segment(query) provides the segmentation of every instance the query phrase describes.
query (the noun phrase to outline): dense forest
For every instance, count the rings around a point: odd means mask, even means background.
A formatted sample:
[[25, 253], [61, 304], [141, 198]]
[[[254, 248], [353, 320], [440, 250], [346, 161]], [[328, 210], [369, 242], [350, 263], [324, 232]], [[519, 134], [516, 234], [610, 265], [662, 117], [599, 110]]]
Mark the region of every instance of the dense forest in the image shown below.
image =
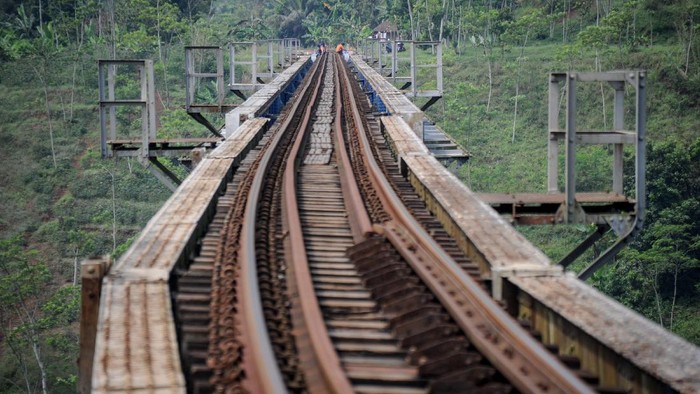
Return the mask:
[[[224, 45], [229, 42], [298, 36], [309, 49], [320, 41], [358, 43], [385, 19], [395, 23], [403, 39], [444, 41], [445, 97], [430, 109], [429, 116], [473, 154], [471, 162], [453, 170], [475, 191], [504, 192], [542, 192], [546, 191], [547, 77], [549, 71], [639, 69], [648, 70], [648, 212], [643, 233], [589, 283], [695, 344], [700, 344], [700, 111], [700, 4], [695, 0], [326, 0], [176, 0], [0, 0], [0, 158], [0, 355], [0, 392], [74, 392], [76, 388], [79, 305], [79, 262], [90, 255], [120, 255], [170, 192], [138, 164], [127, 160], [102, 160], [99, 151], [99, 117], [97, 107], [97, 59], [154, 59], [159, 107], [159, 134], [182, 137], [203, 132], [184, 112], [184, 45]], [[587, 225], [519, 228], [555, 261], [592, 230]], [[577, 157], [581, 189], [604, 190], [609, 180], [610, 148], [596, 146], [580, 151]], [[588, 127], [610, 128], [612, 93], [597, 85], [583, 91], [578, 119]], [[572, 268], [579, 269], [613, 239], [607, 238]], [[631, 151], [624, 165], [632, 166]]]

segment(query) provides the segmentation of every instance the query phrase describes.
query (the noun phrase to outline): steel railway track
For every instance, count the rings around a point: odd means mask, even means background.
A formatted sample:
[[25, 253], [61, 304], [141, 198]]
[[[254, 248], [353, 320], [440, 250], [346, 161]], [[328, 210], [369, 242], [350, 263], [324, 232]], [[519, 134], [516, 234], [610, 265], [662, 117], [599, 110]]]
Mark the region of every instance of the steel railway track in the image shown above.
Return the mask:
[[190, 390], [194, 392], [449, 392], [588, 392], [592, 389], [521, 329], [484, 291], [477, 267], [469, 261], [433, 218], [394, 165], [388, 150], [380, 148], [382, 139], [376, 124], [367, 116], [356, 87], [339, 59], [330, 54], [317, 61], [291, 106], [237, 170], [217, 208], [216, 216], [201, 244], [200, 254], [178, 280], [177, 308], [182, 352]]

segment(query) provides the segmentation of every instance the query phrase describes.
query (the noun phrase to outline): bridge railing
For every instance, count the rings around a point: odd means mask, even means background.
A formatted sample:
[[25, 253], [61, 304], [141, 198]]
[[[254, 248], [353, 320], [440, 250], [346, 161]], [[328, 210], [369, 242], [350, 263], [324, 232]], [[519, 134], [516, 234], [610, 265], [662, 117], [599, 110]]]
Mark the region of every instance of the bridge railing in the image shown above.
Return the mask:
[[[217, 46], [185, 46], [185, 53], [186, 107], [188, 112], [204, 106], [211, 106], [204, 103], [198, 103], [196, 98], [198, 87], [204, 79], [214, 79], [216, 87], [216, 105], [220, 111], [224, 105], [224, 101], [226, 94], [224, 86], [225, 85], [224, 72], [224, 56], [222, 48]], [[203, 61], [197, 62], [196, 57], [206, 58], [208, 56], [213, 58], [214, 70], [206, 70], [198, 69], [198, 65], [203, 68], [207, 66], [207, 62]]]
[[[549, 79], [548, 132], [548, 193], [559, 193], [558, 177], [559, 142], [563, 141], [565, 148], [564, 190], [565, 198], [560, 220], [565, 223], [598, 223], [598, 230], [559, 263], [566, 267], [578, 257], [594, 242], [611, 229], [618, 235], [617, 241], [578, 275], [584, 280], [590, 277], [597, 269], [613, 259], [616, 254], [634, 237], [641, 231], [646, 205], [645, 199], [646, 125], [646, 76], [644, 71], [615, 71], [611, 72], [580, 72], [551, 73]], [[613, 145], [612, 176], [612, 195], [624, 197], [633, 202], [634, 208], [632, 212], [597, 215], [590, 214], [582, 209], [577, 199], [576, 166], [577, 145]], [[597, 82], [601, 84], [606, 83], [614, 89], [613, 112], [613, 128], [609, 130], [579, 130], [576, 119], [577, 82]], [[625, 195], [623, 187], [624, 145], [633, 145], [635, 149], [635, 187], [633, 199]], [[631, 86], [634, 91], [634, 127], [625, 127], [624, 104], [626, 86]], [[566, 86], [565, 127], [560, 127], [560, 95], [562, 83]]]
[[443, 82], [442, 43], [435, 41], [422, 41], [382, 40], [367, 39], [360, 43], [359, 52], [363, 60], [384, 77], [408, 97], [413, 98], [427, 98], [428, 102], [422, 105], [421, 110], [425, 110], [438, 100], [444, 94]]
[[[152, 60], [98, 60], [98, 72], [101, 139], [101, 153], [103, 157], [112, 157], [112, 151], [108, 149], [108, 141], [114, 141], [118, 139], [117, 126], [117, 107], [133, 106], [141, 108], [141, 135], [136, 138], [141, 138], [140, 155], [146, 159], [149, 155], [149, 139], [156, 139], [156, 118], [154, 77]], [[117, 98], [117, 73], [120, 68], [130, 70], [139, 86], [138, 98]]]

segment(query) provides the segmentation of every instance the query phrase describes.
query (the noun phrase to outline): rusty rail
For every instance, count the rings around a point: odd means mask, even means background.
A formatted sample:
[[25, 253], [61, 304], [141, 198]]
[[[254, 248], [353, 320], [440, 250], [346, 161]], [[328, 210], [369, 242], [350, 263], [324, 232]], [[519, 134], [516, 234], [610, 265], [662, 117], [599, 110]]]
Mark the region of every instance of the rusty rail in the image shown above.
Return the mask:
[[[338, 88], [335, 95], [336, 105], [336, 111], [334, 137], [337, 146], [338, 164], [344, 196], [347, 205], [347, 211], [354, 213], [349, 217], [352, 229], [354, 241], [358, 243], [366, 239], [367, 235], [373, 231], [371, 222], [363, 203], [356, 179], [352, 169], [352, 164], [349, 157], [343, 135], [343, 129], [341, 119], [341, 107], [342, 97], [340, 89]], [[335, 76], [336, 86], [340, 87], [340, 62], [336, 61], [335, 64], [336, 71]]]
[[[283, 227], [287, 237], [285, 241], [285, 254], [290, 263], [288, 268], [293, 278], [290, 282], [293, 308], [303, 317], [295, 320], [295, 327], [299, 327], [301, 334], [309, 343], [313, 351], [309, 358], [302, 358], [301, 362], [306, 374], [307, 384], [310, 392], [352, 393], [353, 389], [342, 368], [337, 354], [330, 340], [314, 289], [309, 268], [296, 195], [297, 172], [300, 162], [300, 156], [304, 139], [299, 135], [294, 144], [290, 157], [294, 158], [294, 165], [288, 165], [284, 175], [283, 198]], [[299, 130], [306, 131], [311, 113], [311, 104], [306, 109]], [[314, 102], [321, 85], [319, 78], [319, 83], [316, 87], [311, 102]], [[318, 370], [320, 379], [308, 379], [315, 374], [314, 370]], [[325, 56], [316, 61], [326, 65]]]
[[[459, 268], [450, 256], [446, 254], [422, 228], [403, 205], [374, 159], [367, 135], [363, 128], [359, 110], [354, 100], [349, 100], [350, 107], [345, 113], [355, 118], [363, 152], [362, 156], [380, 198], [393, 220], [375, 228], [379, 232], [383, 233], [433, 292], [473, 343], [484, 355], [521, 392], [593, 392], [591, 388], [582, 381], [537, 343], [500, 308], [489, 295]], [[343, 66], [342, 80], [349, 89], [352, 82]]]
[[[264, 152], [246, 201], [246, 208], [241, 235], [241, 286], [242, 292], [239, 296], [241, 301], [241, 331], [244, 343], [248, 345], [250, 352], [244, 352], [244, 363], [248, 382], [253, 391], [272, 393], [286, 392], [284, 380], [278, 366], [275, 355], [269, 340], [269, 336], [262, 311], [261, 297], [259, 292], [255, 242], [256, 234], [256, 220], [259, 200], [262, 190], [262, 185], [267, 174], [269, 165], [284, 134], [293, 121], [293, 116], [287, 116], [280, 127], [281, 131], [275, 134], [268, 149]], [[317, 63], [311, 73], [314, 77], [308, 78], [302, 89], [302, 94], [306, 94], [310, 89], [314, 89], [314, 93], [318, 90], [318, 86], [313, 87], [313, 81], [320, 79], [316, 76], [321, 72]], [[293, 105], [290, 114], [298, 112], [302, 100], [296, 100]], [[305, 116], [308, 120], [310, 110], [307, 108]]]

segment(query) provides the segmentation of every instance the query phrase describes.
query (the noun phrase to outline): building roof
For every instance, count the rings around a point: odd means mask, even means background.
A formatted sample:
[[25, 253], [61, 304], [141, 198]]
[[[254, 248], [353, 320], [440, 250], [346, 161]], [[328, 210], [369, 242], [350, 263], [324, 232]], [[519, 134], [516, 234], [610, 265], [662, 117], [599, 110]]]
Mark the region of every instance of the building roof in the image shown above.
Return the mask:
[[383, 20], [378, 26], [373, 29], [376, 32], [394, 32], [398, 31], [398, 29], [396, 25], [388, 20]]

